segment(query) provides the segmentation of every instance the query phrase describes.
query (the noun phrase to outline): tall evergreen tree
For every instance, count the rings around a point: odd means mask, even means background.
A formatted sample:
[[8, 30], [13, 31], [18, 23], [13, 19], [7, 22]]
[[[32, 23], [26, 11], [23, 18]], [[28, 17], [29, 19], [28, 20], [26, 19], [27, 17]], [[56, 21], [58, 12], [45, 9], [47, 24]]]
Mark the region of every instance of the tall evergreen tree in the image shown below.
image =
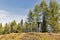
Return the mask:
[[34, 17], [37, 23], [39, 21], [40, 17], [39, 13], [40, 15], [40, 8], [38, 4], [36, 4], [34, 11]]
[[0, 34], [4, 33], [3, 32], [2, 23], [0, 23]]
[[21, 19], [21, 24], [23, 27], [23, 19]]
[[26, 32], [30, 32], [31, 30], [31, 25], [27, 22], [25, 20], [24, 29], [25, 27], [24, 31]]
[[55, 0], [51, 0], [50, 3], [48, 16], [49, 16], [48, 19], [49, 19], [48, 22], [53, 29], [53, 32], [57, 32], [59, 25], [59, 15], [58, 10], [59, 12], [59, 7], [56, 1]]
[[42, 1], [40, 5], [41, 11], [43, 16], [43, 20], [42, 23], [43, 21], [42, 28], [42, 32], [46, 32], [47, 31], [46, 28], [47, 28], [46, 23], [46, 15], [47, 17], [46, 12], [48, 11], [46, 11], [48, 8], [46, 2], [43, 0]]
[[10, 33], [10, 29], [8, 24], [6, 23], [4, 27], [4, 34], [6, 34]]
[[17, 29], [18, 33], [24, 32], [23, 31], [23, 30], [20, 23], [18, 23], [18, 25]]
[[32, 27], [33, 21], [33, 14], [31, 10], [29, 10], [28, 19], [29, 26], [31, 27], [31, 31], [32, 31]]
[[24, 28], [24, 27], [23, 23], [24, 25], [23, 20], [22, 18], [20, 23], [21, 27], [21, 32], [23, 32]]
[[29, 10], [28, 18], [28, 22], [31, 23], [33, 19], [33, 14], [31, 10]]
[[11, 32], [12, 32], [16, 33], [17, 31], [17, 24], [15, 20], [13, 22], [12, 20], [11, 27]]
[[41, 30], [37, 28], [39, 28], [39, 23], [41, 22], [40, 19], [41, 19], [40, 16], [41, 18], [40, 8], [38, 4], [36, 4], [34, 11], [34, 22], [36, 23], [36, 27], [38, 30], [37, 31]]

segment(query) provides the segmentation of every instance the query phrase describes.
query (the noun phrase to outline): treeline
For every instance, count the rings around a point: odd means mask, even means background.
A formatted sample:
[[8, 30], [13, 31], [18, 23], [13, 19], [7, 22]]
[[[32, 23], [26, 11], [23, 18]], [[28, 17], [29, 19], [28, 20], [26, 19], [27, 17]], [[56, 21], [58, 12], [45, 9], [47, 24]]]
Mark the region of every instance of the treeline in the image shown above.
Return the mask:
[[[28, 32], [37, 32], [35, 28], [35, 27], [32, 26], [32, 31], [31, 29], [31, 25], [28, 23], [27, 22], [23, 23], [23, 18], [20, 23], [17, 23], [15, 20], [8, 24], [7, 22], [3, 27], [1, 22], [0, 25], [0, 34], [6, 34], [13, 33], [17, 33]], [[36, 31], [34, 31], [34, 30], [35, 30]]]
[[[0, 23], [0, 34], [14, 33], [28, 32], [56, 32], [54, 33], [59, 32], [60, 32], [60, 14], [59, 10], [60, 12], [59, 4], [55, 1], [57, 0], [50, 0], [50, 3], [48, 4], [44, 1], [46, 0], [42, 0], [40, 4], [36, 4], [35, 8], [32, 10], [30, 9], [28, 14], [27, 19], [24, 24], [22, 19], [21, 22], [17, 24], [15, 20], [8, 24], [6, 23], [4, 27], [2, 27], [2, 23]], [[39, 23], [41, 24], [39, 28], [38, 26], [38, 22]]]

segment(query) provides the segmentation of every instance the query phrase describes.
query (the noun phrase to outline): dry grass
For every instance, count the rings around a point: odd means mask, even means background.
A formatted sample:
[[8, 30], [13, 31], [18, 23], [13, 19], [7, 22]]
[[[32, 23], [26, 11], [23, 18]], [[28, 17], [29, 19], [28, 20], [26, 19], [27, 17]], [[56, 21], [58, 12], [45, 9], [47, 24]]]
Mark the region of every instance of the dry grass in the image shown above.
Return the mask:
[[59, 34], [54, 33], [48, 34], [50, 33], [37, 33], [33, 32], [35, 33], [31, 32], [29, 33], [14, 33], [2, 35], [0, 35], [0, 40], [60, 40], [60, 34], [58, 33]]

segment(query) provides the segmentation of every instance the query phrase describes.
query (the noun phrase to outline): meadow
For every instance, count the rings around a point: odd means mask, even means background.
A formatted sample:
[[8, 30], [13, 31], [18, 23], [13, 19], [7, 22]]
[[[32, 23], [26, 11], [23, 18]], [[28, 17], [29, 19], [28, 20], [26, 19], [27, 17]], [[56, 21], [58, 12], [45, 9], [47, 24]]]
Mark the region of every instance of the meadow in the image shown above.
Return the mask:
[[58, 33], [43, 33], [33, 32], [30, 32], [26, 33], [12, 33], [8, 34], [0, 35], [0, 40], [60, 40], [60, 34]]

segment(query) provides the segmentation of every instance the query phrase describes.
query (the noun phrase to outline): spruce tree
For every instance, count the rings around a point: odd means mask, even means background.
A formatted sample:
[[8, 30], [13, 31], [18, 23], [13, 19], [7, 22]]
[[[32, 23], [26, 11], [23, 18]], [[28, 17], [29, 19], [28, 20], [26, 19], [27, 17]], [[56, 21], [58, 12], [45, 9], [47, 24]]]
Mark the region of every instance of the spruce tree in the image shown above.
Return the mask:
[[47, 14], [46, 16], [47, 12], [46, 14], [48, 8], [46, 2], [43, 0], [42, 1], [40, 5], [41, 11], [43, 16], [42, 19], [43, 17], [42, 23], [43, 21], [42, 26], [42, 32], [46, 32], [47, 31], [46, 28], [47, 28], [46, 23], [47, 25], [46, 20], [46, 18]]
[[17, 26], [18, 28], [16, 21], [14, 21], [16, 20], [12, 21], [10, 26], [11, 28], [11, 32], [17, 33]]
[[59, 15], [58, 10], [59, 12], [59, 7], [56, 1], [55, 0], [51, 0], [50, 3], [49, 8], [48, 19], [48, 23], [52, 28], [52, 32], [57, 32], [59, 25]]
[[31, 27], [29, 23], [25, 21], [24, 26], [25, 29], [23, 30], [26, 32], [30, 32], [31, 31]]
[[31, 27], [30, 29], [31, 29], [30, 31], [32, 32], [32, 30], [33, 18], [33, 14], [31, 10], [29, 10], [28, 19], [29, 26]]
[[10, 29], [8, 24], [6, 23], [4, 27], [4, 34], [6, 34], [10, 33]]
[[36, 27], [35, 27], [38, 32], [40, 30], [41, 31], [39, 28], [40, 23], [39, 25], [40, 21], [41, 23], [41, 18], [40, 17], [42, 16], [40, 12], [41, 12], [40, 9], [39, 5], [37, 4], [36, 3], [34, 10], [34, 21], [36, 25]]
[[23, 19], [21, 19], [21, 26], [23, 26]]
[[0, 34], [4, 33], [3, 32], [2, 22], [1, 24], [0, 22]]
[[17, 29], [18, 33], [24, 32], [23, 31], [22, 27], [20, 23], [18, 23], [18, 25]]

